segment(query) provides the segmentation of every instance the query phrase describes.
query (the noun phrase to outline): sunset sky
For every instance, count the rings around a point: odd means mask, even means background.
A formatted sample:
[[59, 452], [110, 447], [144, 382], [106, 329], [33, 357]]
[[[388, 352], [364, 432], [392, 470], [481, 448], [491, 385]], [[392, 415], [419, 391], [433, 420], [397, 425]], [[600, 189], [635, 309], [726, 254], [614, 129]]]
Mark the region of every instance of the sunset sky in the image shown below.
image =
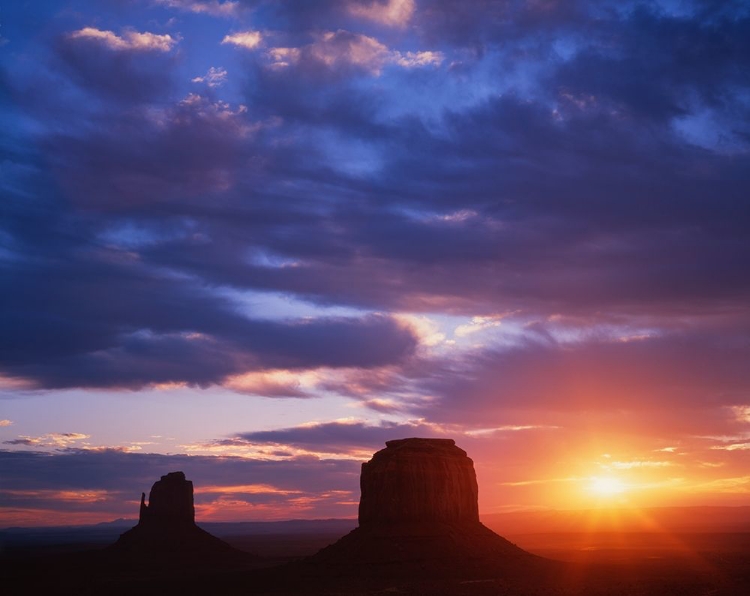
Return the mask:
[[0, 526], [92, 523], [137, 515], [140, 493], [166, 472], [181, 470], [195, 483], [198, 521], [357, 517], [360, 465], [389, 438], [452, 437], [476, 462], [482, 513], [525, 509], [750, 504], [750, 4], [741, 1], [499, 0], [17, 0], [0, 9]]

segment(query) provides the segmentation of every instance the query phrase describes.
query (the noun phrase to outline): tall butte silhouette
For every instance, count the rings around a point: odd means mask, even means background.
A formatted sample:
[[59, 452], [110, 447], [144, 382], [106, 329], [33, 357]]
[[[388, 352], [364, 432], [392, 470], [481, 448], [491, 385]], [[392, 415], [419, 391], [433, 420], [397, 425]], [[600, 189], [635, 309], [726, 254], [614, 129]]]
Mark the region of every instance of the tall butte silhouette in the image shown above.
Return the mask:
[[109, 548], [114, 552], [162, 564], [170, 560], [174, 562], [197, 561], [204, 562], [214, 558], [222, 560], [235, 557], [246, 558], [246, 554], [236, 550], [226, 543], [196, 525], [192, 482], [187, 480], [183, 472], [179, 471], [162, 476], [152, 487], [146, 504], [146, 494], [142, 492], [139, 520], [137, 525], [120, 536], [118, 541]]
[[538, 567], [547, 561], [525, 551], [493, 532], [480, 522], [478, 510], [478, 487], [472, 459], [450, 439], [409, 438], [386, 442], [386, 448], [375, 453], [371, 460], [363, 464], [360, 480], [359, 526], [337, 542], [314, 555], [308, 562], [325, 567], [335, 567], [345, 573], [370, 569], [378, 574], [410, 574], [421, 570], [430, 574], [463, 576], [493, 574], [505, 567]]

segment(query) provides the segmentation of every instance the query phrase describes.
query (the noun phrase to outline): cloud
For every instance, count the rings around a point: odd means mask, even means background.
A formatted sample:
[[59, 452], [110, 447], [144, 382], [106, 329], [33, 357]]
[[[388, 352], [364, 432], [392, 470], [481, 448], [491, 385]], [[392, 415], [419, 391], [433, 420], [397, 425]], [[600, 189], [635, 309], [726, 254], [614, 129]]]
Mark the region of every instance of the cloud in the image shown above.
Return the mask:
[[441, 52], [431, 51], [419, 51], [417, 52], [407, 52], [403, 53], [399, 52], [394, 52], [392, 59], [397, 65], [407, 68], [415, 68], [427, 66], [438, 66], [444, 61], [444, 57]]
[[425, 315], [398, 314], [397, 318], [413, 329], [418, 338], [422, 346], [431, 347], [439, 345], [446, 341], [446, 335], [439, 327], [436, 322]]
[[402, 28], [408, 24], [412, 17], [416, 8], [415, 0], [374, 0], [370, 2], [363, 2], [356, 0], [347, 5], [348, 11], [354, 16], [374, 21], [387, 26]]
[[383, 420], [376, 424], [356, 419], [343, 419], [325, 422], [314, 422], [288, 428], [241, 433], [226, 439], [219, 439], [205, 447], [231, 447], [253, 451], [275, 449], [280, 451], [278, 458], [296, 457], [303, 454], [321, 457], [345, 457], [357, 459], [368, 458], [370, 454], [382, 448], [388, 440], [407, 437], [451, 438], [461, 443], [476, 445], [504, 434], [538, 430], [554, 430], [554, 427], [535, 425], [504, 425], [493, 428], [483, 428], [446, 423], [440, 424], [421, 419], [395, 421]]
[[298, 48], [284, 47], [275, 47], [269, 49], [267, 53], [272, 62], [272, 66], [276, 68], [285, 68], [297, 63], [302, 55], [302, 51]]
[[91, 437], [91, 435], [80, 433], [51, 433], [39, 437], [21, 436], [17, 439], [4, 441], [3, 444], [16, 446], [20, 445], [36, 447], [42, 447], [65, 448], [70, 446], [75, 443], [82, 441]]
[[737, 420], [743, 422], [750, 423], [750, 406], [735, 406], [730, 409], [735, 413]]
[[[174, 251], [156, 250], [147, 257], [169, 266], [175, 263], [219, 283], [288, 292], [323, 302], [338, 302], [376, 309], [423, 310], [437, 306], [477, 314], [501, 302], [505, 308], [548, 313], [578, 311], [663, 312], [743, 295], [748, 290], [731, 265], [747, 250], [739, 236], [744, 212], [726, 218], [736, 204], [738, 163], [693, 149], [665, 128], [655, 133], [609, 93], [594, 94], [577, 86], [565, 69], [584, 55], [576, 50], [568, 60], [554, 61], [540, 76], [550, 89], [532, 97], [506, 92], [445, 111], [432, 129], [412, 114], [399, 120], [386, 115], [393, 98], [381, 88], [364, 91], [348, 81], [359, 72], [384, 74], [394, 52], [375, 38], [343, 31], [329, 32], [307, 45], [269, 48], [270, 62], [326, 75], [304, 85], [297, 76], [253, 71], [255, 79], [244, 116], [233, 109], [215, 110], [214, 128], [220, 113], [233, 122], [214, 136], [208, 121], [209, 108], [183, 104], [178, 128], [164, 115], [167, 127], [123, 138], [119, 127], [141, 131], [141, 121], [122, 121], [113, 134], [51, 145], [56, 155], [74, 154], [77, 164], [96, 162], [98, 167], [70, 176], [76, 196], [122, 197], [121, 206], [133, 200], [174, 198], [173, 209], [192, 210], [192, 198], [207, 192], [238, 192], [222, 200], [250, 209], [242, 194], [253, 188], [253, 208], [279, 223], [262, 232], [264, 249], [300, 266], [283, 270], [246, 266], [241, 257], [249, 246], [174, 246]], [[337, 188], [341, 194], [361, 192], [354, 177], [343, 176], [341, 162], [358, 154], [369, 169], [363, 201], [351, 210], [335, 198], [325, 218], [336, 231], [310, 245], [308, 231], [324, 220], [304, 210], [302, 197]], [[255, 112], [281, 123], [263, 145], [237, 138], [236, 131], [257, 125]], [[286, 175], [297, 180], [294, 196], [282, 208], [262, 203]], [[717, 209], [705, 210], [709, 182], [691, 164], [698, 162], [721, 187]], [[465, 209], [477, 215], [453, 223], [405, 216], [419, 210], [445, 217]], [[149, 166], [159, 154], [176, 155], [157, 171]], [[499, 67], [505, 57], [489, 50], [484, 60]], [[611, 28], [635, 26], [626, 19], [598, 25]], [[213, 219], [221, 236], [235, 226]], [[671, 208], [669, 193], [682, 196], [679, 209]], [[451, 75], [444, 74], [432, 89], [448, 86]], [[544, 28], [534, 30], [543, 40], [552, 34]], [[117, 151], [109, 149], [113, 138], [122, 138]], [[735, 230], [730, 235], [717, 232], [724, 224]], [[198, 114], [206, 114], [205, 127], [198, 126]], [[349, 266], [331, 255], [347, 255]], [[561, 90], [548, 81], [566, 83]], [[417, 144], [419, 152], [402, 149]], [[431, 80], [426, 70], [419, 80]]]
[[407, 69], [441, 65], [444, 59], [442, 52], [432, 51], [402, 52], [390, 49], [373, 37], [340, 29], [334, 32], [328, 31], [320, 34], [313, 43], [299, 47], [273, 47], [268, 50], [267, 55], [271, 62], [270, 66], [277, 69], [299, 64], [302, 68], [323, 68], [333, 71], [350, 68], [366, 72], [378, 76], [386, 65], [396, 65]]
[[[0, 349], [3, 371], [16, 370], [18, 374], [40, 387], [139, 387], [162, 383], [185, 383], [203, 386], [222, 382], [229, 377], [270, 368], [298, 369], [322, 367], [379, 367], [410, 356], [417, 344], [411, 331], [389, 316], [333, 317], [273, 322], [239, 314], [234, 303], [191, 283], [153, 270], [129, 248], [101, 247], [87, 250], [78, 243], [93, 232], [84, 224], [74, 236], [57, 233], [60, 213], [38, 209], [29, 213], [37, 224], [27, 229], [54, 248], [55, 262], [39, 259], [33, 267], [23, 261], [2, 269], [5, 280], [15, 285], [16, 292], [2, 294], [3, 312], [14, 314], [3, 324], [5, 331]], [[43, 318], [36, 313], [34, 296], [58, 296]], [[206, 238], [186, 230], [198, 246], [206, 247]], [[194, 118], [195, 104], [178, 113], [181, 118]], [[210, 116], [212, 133], [220, 134], [219, 121]], [[104, 274], [108, 283], [92, 283]], [[201, 102], [195, 102], [202, 109], [209, 109]], [[35, 243], [36, 250], [48, 250]], [[230, 118], [231, 130], [237, 130]]]
[[[226, 102], [220, 100], [214, 101], [200, 94], [190, 93], [179, 102], [175, 111], [159, 114], [155, 112], [151, 114], [156, 125], [162, 127], [171, 124], [179, 126], [187, 124], [186, 119], [194, 118], [204, 120], [212, 120], [217, 123], [221, 121], [231, 121], [235, 128], [237, 137], [246, 137], [262, 126], [261, 124], [243, 123], [239, 117], [247, 112], [247, 106], [241, 104], [234, 109]], [[222, 85], [226, 72], [209, 73], [205, 79], [209, 87]], [[194, 78], [192, 82], [197, 82]]]
[[288, 397], [311, 397], [315, 394], [311, 390], [317, 385], [317, 374], [313, 371], [295, 371], [280, 369], [240, 374], [229, 378], [224, 382], [226, 386], [236, 391], [253, 395]]
[[[663, 121], [694, 110], [696, 100], [705, 105], [714, 105], [718, 102], [733, 102], [730, 95], [720, 99], [715, 88], [743, 78], [736, 69], [737, 52], [745, 51], [749, 47], [743, 36], [750, 28], [746, 14], [737, 20], [720, 12], [683, 19], [673, 19], [662, 13], [642, 9], [634, 11], [628, 18], [617, 25], [628, 35], [607, 50], [597, 46], [584, 48], [558, 70], [555, 76], [555, 84], [562, 88], [607, 99], [638, 117]], [[706, 62], [694, 63], [690, 57], [697, 43]], [[716, 27], [724, 29], [728, 33], [728, 37], [715, 37]], [[652, 59], [658, 52], [659, 60]]]
[[634, 460], [636, 461], [614, 461], [606, 465], [605, 468], [623, 469], [624, 470], [635, 468], [660, 468], [673, 466], [674, 462], [667, 461]]
[[[374, 315], [362, 318], [336, 318], [275, 322], [249, 319], [218, 307], [210, 295], [196, 295], [192, 300], [175, 286], [156, 284], [135, 301], [111, 296], [105, 308], [95, 307], [97, 299], [87, 305], [61, 302], [55, 307], [57, 323], [45, 322], [50, 343], [45, 346], [30, 343], [27, 338], [30, 322], [17, 311], [17, 325], [8, 328], [3, 354], [14, 354], [3, 367], [41, 387], [126, 387], [135, 389], [154, 384], [175, 383], [203, 386], [222, 383], [230, 377], [265, 368], [378, 367], [408, 358], [415, 348], [416, 342], [410, 331], [388, 317]], [[63, 343], [53, 338], [66, 327], [75, 326], [80, 307], [88, 310], [86, 332], [73, 334]], [[106, 292], [118, 292], [117, 285], [134, 288], [124, 277], [119, 283], [113, 280]], [[181, 305], [166, 308], [165, 300], [177, 299]], [[127, 332], [134, 324], [141, 331]], [[131, 309], [142, 310], [136, 317]], [[35, 336], [39, 342], [41, 330]]]
[[217, 439], [212, 443], [196, 446], [197, 449], [215, 450], [219, 452], [258, 454], [263, 456], [284, 459], [306, 456], [344, 458], [360, 460], [369, 458], [369, 454], [382, 448], [387, 440], [407, 436], [448, 436], [446, 429], [418, 420], [403, 422], [383, 421], [376, 425], [353, 419], [311, 423], [289, 428], [241, 433], [226, 439]]
[[249, 31], [238, 32], [226, 35], [221, 42], [223, 44], [229, 44], [251, 50], [256, 48], [263, 42], [263, 35], [258, 31], [247, 30]]
[[229, 18], [239, 16], [242, 9], [240, 2], [229, 0], [152, 0], [158, 5], [198, 14], [206, 14], [211, 16]]
[[[257, 150], [252, 137], [268, 123], [251, 120], [243, 103], [236, 106], [196, 93], [191, 93], [175, 103], [125, 110], [119, 117], [111, 116], [109, 123], [96, 133], [82, 137], [74, 132], [57, 135], [50, 140], [50, 147], [60, 168], [60, 182], [77, 203], [99, 210], [137, 204], [188, 199], [208, 193], [221, 192], [231, 187], [236, 178], [239, 162], [251, 158]], [[92, 168], [82, 162], [84, 154], [98, 163]]]
[[6, 505], [12, 499], [18, 497], [26, 500], [26, 504], [30, 501], [36, 500], [44, 502], [63, 503], [69, 502], [91, 504], [105, 500], [109, 494], [105, 491], [98, 490], [92, 491], [75, 491], [53, 490], [24, 491], [14, 490], [0, 490], [1, 498], [6, 501]]
[[462, 337], [480, 332], [481, 331], [501, 325], [503, 316], [476, 316], [472, 318], [470, 323], [460, 325], [454, 329], [454, 334], [458, 337]]
[[322, 34], [319, 40], [308, 47], [309, 55], [312, 59], [334, 69], [342, 64], [347, 64], [367, 70], [375, 74], [379, 73], [388, 58], [389, 52], [385, 45], [373, 38], [365, 35], [352, 33], [342, 30], [334, 32], [326, 32]]
[[[54, 54], [49, 67], [63, 76], [58, 81], [59, 92], [69, 94], [79, 94], [104, 101], [113, 106], [140, 104], [155, 100], [165, 100], [172, 90], [174, 67], [179, 58], [179, 53], [169, 51], [178, 41], [167, 34], [162, 36], [145, 33], [126, 32], [121, 38], [111, 32], [86, 28], [71, 34], [60, 37], [55, 41]], [[48, 105], [46, 99], [42, 96], [32, 101], [35, 108], [43, 110], [59, 110], [61, 106], [53, 107]], [[113, 51], [92, 51], [91, 44], [101, 45]], [[52, 83], [48, 80], [39, 80], [34, 84], [42, 86]]]
[[372, 74], [378, 74], [389, 59], [390, 53], [386, 46], [379, 42], [375, 38], [342, 30], [334, 32], [329, 31], [323, 33], [312, 43], [298, 48], [280, 47], [270, 48], [267, 54], [271, 62], [271, 68], [280, 68], [295, 65], [311, 68], [323, 68], [331, 70], [337, 70], [343, 68], [353, 68], [363, 70]]
[[428, 436], [443, 435], [438, 428], [420, 421], [402, 423], [385, 421], [376, 426], [356, 420], [345, 420], [341, 421], [309, 424], [296, 427], [267, 431], [259, 431], [239, 434], [232, 440], [244, 442], [250, 445], [275, 445], [301, 449], [306, 452], [343, 453], [351, 453], [356, 457], [361, 457], [362, 452], [374, 452], [381, 448], [386, 441], [395, 437], [412, 436]]
[[226, 82], [228, 74], [226, 70], [220, 67], [210, 67], [206, 74], [203, 76], [199, 76], [191, 79], [191, 82], [196, 83], [205, 83], [207, 86], [212, 88], [221, 86]]
[[0, 427], [7, 427], [12, 425], [13, 423], [13, 421], [6, 419], [2, 419], [4, 420], [0, 420]]
[[246, 484], [244, 485], [216, 486], [207, 486], [198, 488], [196, 492], [203, 494], [219, 493], [227, 495], [232, 494], [244, 494], [248, 495], [263, 494], [277, 494], [282, 495], [301, 494], [301, 491], [295, 490], [288, 490], [280, 489], [271, 485], [265, 484]]
[[178, 41], [169, 34], [155, 34], [148, 32], [141, 33], [136, 31], [126, 30], [121, 37], [111, 31], [88, 27], [69, 33], [70, 40], [90, 40], [103, 45], [109, 49], [117, 51], [152, 51], [167, 52], [171, 50]]
[[386, 364], [384, 365], [365, 368], [359, 367], [319, 367], [302, 370], [274, 368], [251, 372], [247, 372], [229, 377], [224, 382], [224, 386], [239, 392], [254, 395], [296, 397], [313, 397], [317, 395], [333, 393], [362, 400], [364, 404], [381, 411], [396, 411], [401, 407], [389, 399], [367, 399], [371, 395], [376, 394], [381, 390], [390, 389], [398, 376], [398, 364]]
[[711, 449], [717, 450], [734, 451], [739, 450], [743, 451], [746, 450], [750, 450], [750, 442], [745, 443], [734, 443], [718, 446], [712, 446]]

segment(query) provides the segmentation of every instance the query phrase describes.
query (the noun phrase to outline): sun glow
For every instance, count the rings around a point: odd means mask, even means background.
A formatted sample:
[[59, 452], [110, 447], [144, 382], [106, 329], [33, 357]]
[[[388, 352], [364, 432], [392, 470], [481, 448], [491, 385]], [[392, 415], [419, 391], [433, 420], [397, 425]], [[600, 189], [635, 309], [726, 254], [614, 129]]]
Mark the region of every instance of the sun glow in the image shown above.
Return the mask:
[[607, 497], [614, 496], [623, 493], [627, 488], [625, 484], [617, 478], [606, 476], [591, 477], [588, 487], [590, 491], [598, 496]]

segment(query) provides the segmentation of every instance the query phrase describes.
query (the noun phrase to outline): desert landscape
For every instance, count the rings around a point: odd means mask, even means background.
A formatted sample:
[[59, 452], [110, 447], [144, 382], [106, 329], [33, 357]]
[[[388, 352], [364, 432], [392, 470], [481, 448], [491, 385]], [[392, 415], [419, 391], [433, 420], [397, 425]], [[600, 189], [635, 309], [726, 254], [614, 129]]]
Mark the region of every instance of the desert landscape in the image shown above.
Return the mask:
[[750, 585], [750, 0], [0, 0], [0, 595], [212, 595], [749, 596]]
[[592, 512], [545, 513], [522, 516], [495, 516], [489, 521], [494, 527], [529, 531], [518, 535], [515, 544], [481, 523], [477, 507], [478, 489], [472, 460], [450, 439], [410, 438], [390, 441], [363, 466], [358, 524], [342, 537], [339, 533], [355, 520], [328, 520], [258, 524], [215, 524], [211, 527], [222, 539], [195, 525], [192, 484], [181, 471], [168, 473], [152, 486], [147, 504], [143, 494], [138, 523], [109, 543], [123, 523], [106, 528], [90, 528], [0, 532], [3, 565], [2, 582], [9, 594], [47, 593], [108, 594], [441, 594], [448, 595], [491, 594], [632, 595], [637, 594], [742, 595], [750, 588], [750, 506], [733, 510], [664, 510], [649, 518], [650, 530], [639, 528], [632, 512], [598, 512], [604, 520], [582, 532], [582, 520], [591, 519]]

